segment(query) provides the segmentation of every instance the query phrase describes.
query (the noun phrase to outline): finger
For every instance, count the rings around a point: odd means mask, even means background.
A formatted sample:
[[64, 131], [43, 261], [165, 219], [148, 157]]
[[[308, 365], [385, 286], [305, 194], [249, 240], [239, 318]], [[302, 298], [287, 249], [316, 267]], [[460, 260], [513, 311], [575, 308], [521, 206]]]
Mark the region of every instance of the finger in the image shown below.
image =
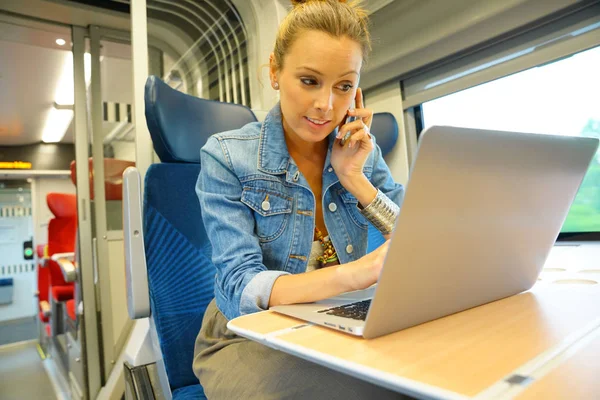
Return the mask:
[[358, 108], [353, 110], [349, 110], [348, 114], [352, 116], [356, 116], [358, 119], [362, 119], [369, 127], [371, 124], [373, 114], [373, 110], [368, 108], [362, 108], [358, 109]]
[[370, 130], [368, 125], [363, 122], [364, 121], [360, 119], [353, 122], [345, 125], [339, 133], [343, 135], [340, 143], [343, 147], [347, 141], [350, 140], [352, 145], [349, 147], [353, 147], [355, 143], [361, 140], [370, 141], [371, 139]]
[[340, 145], [344, 146], [348, 139], [349, 139], [353, 132], [361, 129], [365, 126], [361, 119], [357, 119], [347, 123], [341, 126], [338, 131], [336, 138], [341, 140]]
[[349, 147], [352, 148], [360, 142], [370, 143], [371, 141], [371, 136], [369, 132], [367, 127], [364, 128], [366, 129], [362, 129], [352, 134], [351, 138], [349, 139], [350, 141]]
[[355, 102], [356, 106], [355, 109], [360, 109], [364, 108], [363, 96], [362, 89], [359, 87], [356, 92], [355, 98]]
[[361, 118], [359, 118], [355, 120], [347, 123], [342, 126], [340, 131], [338, 131], [342, 134], [337, 136], [344, 136], [348, 131], [353, 132], [364, 128], [366, 124]]
[[341, 147], [342, 146], [344, 146], [346, 142], [350, 139], [352, 133], [353, 132], [349, 131], [348, 132], [344, 134], [344, 135], [340, 140]]
[[342, 147], [347, 143], [351, 144], [350, 140], [353, 134], [353, 132], [352, 131], [348, 131], [340, 140], [340, 144]]
[[[352, 123], [356, 121], [359, 117], [348, 115], [342, 120], [342, 121], [338, 127], [338, 131], [336, 137], [337, 138], [339, 139], [347, 135], [347, 132], [353, 129], [352, 127]], [[350, 114], [351, 109], [347, 112]], [[358, 129], [358, 126], [355, 128]]]

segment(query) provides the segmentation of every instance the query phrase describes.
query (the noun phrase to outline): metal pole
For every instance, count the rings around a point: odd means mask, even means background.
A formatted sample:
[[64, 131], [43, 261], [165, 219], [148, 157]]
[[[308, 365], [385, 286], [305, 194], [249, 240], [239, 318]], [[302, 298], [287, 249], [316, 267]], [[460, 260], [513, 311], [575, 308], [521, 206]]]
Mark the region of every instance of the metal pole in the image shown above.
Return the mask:
[[146, 80], [148, 76], [148, 49], [147, 26], [146, 0], [131, 0], [131, 29], [132, 51], [133, 75], [133, 88], [134, 92], [133, 101], [133, 114], [132, 122], [136, 129], [135, 135], [136, 151], [136, 166], [141, 175], [142, 183], [147, 170], [152, 163], [153, 148], [151, 138], [146, 124], [145, 117], [144, 89]]
[[90, 196], [88, 158], [88, 149], [89, 143], [87, 131], [86, 85], [85, 80], [84, 63], [85, 41], [86, 29], [81, 27], [72, 27], [74, 85], [74, 114], [77, 194], [78, 208], [77, 216], [78, 220], [78, 259], [84, 312], [83, 315], [82, 344], [84, 355], [87, 386], [87, 397], [92, 399], [96, 397], [101, 388], [101, 367], [99, 346], [98, 327], [96, 315], [96, 296], [95, 292], [92, 249], [92, 225], [90, 211]]

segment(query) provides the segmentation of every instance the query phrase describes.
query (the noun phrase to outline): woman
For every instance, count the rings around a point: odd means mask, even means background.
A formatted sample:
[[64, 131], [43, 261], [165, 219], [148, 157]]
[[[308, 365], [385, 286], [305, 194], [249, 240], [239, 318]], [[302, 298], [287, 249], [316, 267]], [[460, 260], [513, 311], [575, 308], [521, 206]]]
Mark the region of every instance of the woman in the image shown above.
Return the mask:
[[[389, 237], [404, 188], [395, 183], [369, 131], [373, 112], [363, 107], [362, 93], [358, 86], [361, 68], [370, 48], [366, 13], [356, 5], [334, 0], [293, 1], [294, 8], [281, 24], [270, 61], [271, 86], [280, 92], [280, 103], [271, 110], [263, 123], [251, 123], [238, 130], [217, 134], [211, 137], [201, 151], [202, 168], [196, 188], [203, 214], [203, 221], [213, 248], [213, 262], [216, 267], [215, 298], [208, 308], [196, 343], [194, 369], [209, 398], [237, 399], [260, 398], [398, 398], [397, 394], [274, 350], [237, 336], [226, 328], [227, 321], [240, 315], [261, 311], [275, 305], [317, 301], [348, 291], [367, 288], [377, 281], [388, 242], [366, 256], [368, 220]], [[357, 117], [355, 121], [346, 123], [347, 116]]]

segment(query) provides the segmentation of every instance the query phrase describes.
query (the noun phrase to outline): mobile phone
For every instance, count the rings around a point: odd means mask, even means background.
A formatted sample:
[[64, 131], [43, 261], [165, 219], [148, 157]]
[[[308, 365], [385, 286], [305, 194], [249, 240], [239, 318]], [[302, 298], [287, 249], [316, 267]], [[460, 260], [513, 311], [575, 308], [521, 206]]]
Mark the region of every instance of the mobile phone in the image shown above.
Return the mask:
[[[350, 137], [351, 136], [351, 132], [347, 132], [341, 140], [340, 142], [341, 146], [344, 146], [347, 141]], [[356, 116], [351, 116], [347, 115], [346, 118], [344, 125], [345, 124], [352, 122], [358, 119]]]

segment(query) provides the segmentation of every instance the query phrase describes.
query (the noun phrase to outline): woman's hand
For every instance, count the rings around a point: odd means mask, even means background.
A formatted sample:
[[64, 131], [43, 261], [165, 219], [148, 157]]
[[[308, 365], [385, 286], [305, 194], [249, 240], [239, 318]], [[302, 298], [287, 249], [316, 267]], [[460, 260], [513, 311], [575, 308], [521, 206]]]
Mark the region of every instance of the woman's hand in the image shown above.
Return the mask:
[[[370, 127], [372, 122], [373, 114], [373, 110], [364, 108], [363, 101], [362, 90], [358, 87], [355, 98], [356, 108], [348, 111], [348, 115], [358, 118], [354, 121], [345, 124], [345, 119], [340, 125], [338, 129], [338, 133], [332, 150], [331, 163], [340, 181], [355, 179], [363, 175], [363, 168], [367, 158], [374, 146], [370, 134]], [[342, 146], [342, 139], [349, 133], [349, 137]]]
[[385, 243], [372, 252], [355, 261], [345, 264], [340, 265], [343, 275], [343, 280], [349, 291], [360, 290], [365, 289], [377, 282], [384, 262], [385, 257], [388, 251], [390, 240], [387, 240]]

